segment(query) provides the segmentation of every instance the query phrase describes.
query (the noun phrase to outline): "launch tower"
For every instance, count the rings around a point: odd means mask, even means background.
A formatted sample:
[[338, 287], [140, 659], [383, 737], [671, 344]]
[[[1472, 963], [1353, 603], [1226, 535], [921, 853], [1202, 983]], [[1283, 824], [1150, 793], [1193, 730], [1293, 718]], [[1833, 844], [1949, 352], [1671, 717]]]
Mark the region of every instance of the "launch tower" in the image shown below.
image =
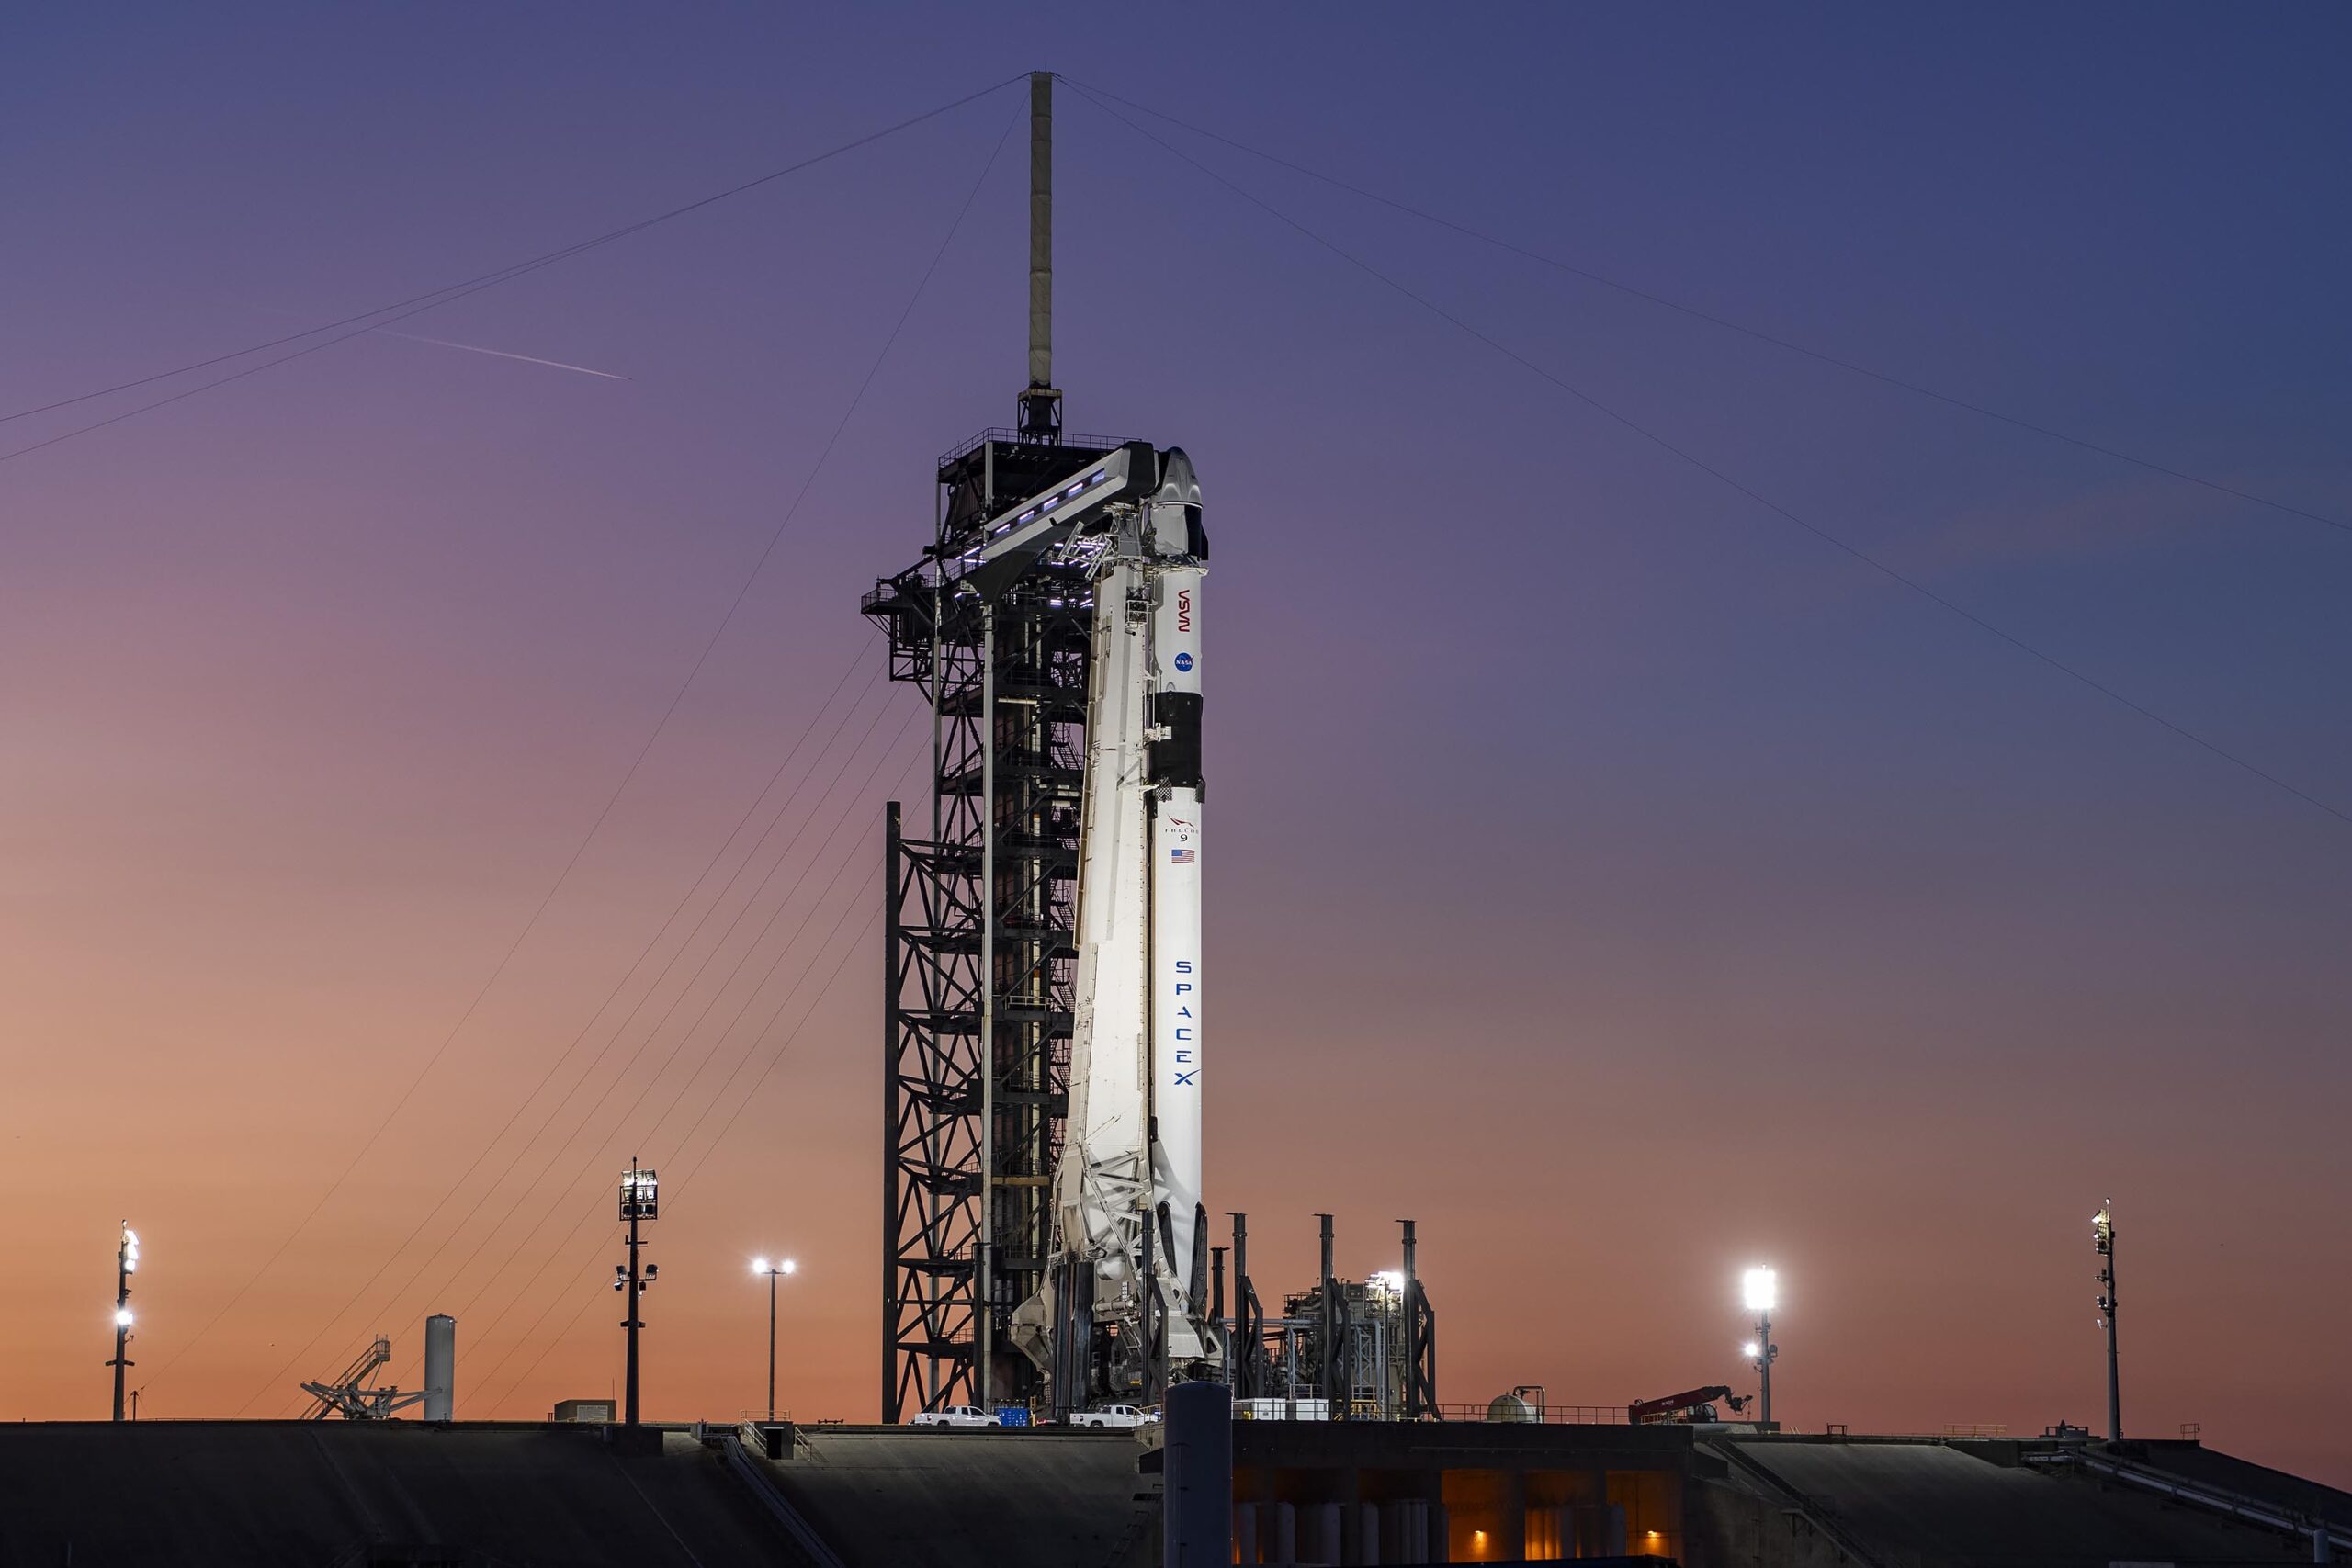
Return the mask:
[[933, 788], [928, 820], [912, 832], [893, 802], [886, 824], [883, 1414], [887, 1421], [946, 1404], [1048, 1404], [1058, 1414], [1102, 1396], [1154, 1397], [1169, 1379], [1212, 1368], [1222, 1349], [1208, 1307], [1200, 1171], [1200, 754], [1199, 588], [1206, 548], [1197, 485], [1182, 451], [1065, 434], [1051, 367], [1051, 78], [1033, 76], [1029, 373], [1016, 429], [989, 429], [939, 460], [934, 537], [917, 564], [879, 582], [862, 607], [888, 633], [890, 678], [920, 688], [933, 713]]

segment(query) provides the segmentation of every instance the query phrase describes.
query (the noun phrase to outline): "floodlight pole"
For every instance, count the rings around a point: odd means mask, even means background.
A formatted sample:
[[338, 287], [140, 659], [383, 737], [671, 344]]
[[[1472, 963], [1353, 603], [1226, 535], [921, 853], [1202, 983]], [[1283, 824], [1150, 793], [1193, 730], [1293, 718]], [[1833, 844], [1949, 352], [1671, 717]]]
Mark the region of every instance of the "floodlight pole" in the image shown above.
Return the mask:
[[1752, 1364], [1759, 1374], [1758, 1424], [1769, 1428], [1772, 1424], [1770, 1371], [1779, 1350], [1772, 1341], [1770, 1314], [1777, 1305], [1777, 1271], [1766, 1266], [1748, 1269], [1743, 1280], [1745, 1304], [1757, 1314]]
[[628, 1220], [628, 1314], [623, 1323], [626, 1330], [625, 1425], [633, 1427], [640, 1424], [639, 1381], [640, 1363], [639, 1333], [642, 1325], [639, 1308], [641, 1288], [639, 1267], [640, 1242], [638, 1215], [632, 1203]]
[[2101, 1208], [2094, 1217], [2095, 1251], [2101, 1260], [2097, 1279], [2102, 1290], [2097, 1299], [2107, 1338], [2108, 1438], [2110, 1444], [2122, 1441], [2120, 1410], [2120, 1374], [2116, 1317], [2117, 1295], [2114, 1263], [2114, 1230], [2110, 1201], [2103, 1201]]
[[626, 1332], [626, 1356], [624, 1426], [634, 1428], [639, 1425], [639, 1332], [641, 1328], [641, 1296], [651, 1281], [652, 1269], [640, 1269], [640, 1221], [658, 1218], [657, 1173], [641, 1168], [634, 1156], [620, 1187], [620, 1215], [628, 1224], [628, 1262], [616, 1281], [616, 1289], [626, 1290], [628, 1311], [622, 1325]]
[[133, 1269], [136, 1248], [135, 1235], [125, 1221], [122, 1226], [118, 1253], [118, 1292], [115, 1319], [115, 1356], [108, 1364], [113, 1371], [112, 1420], [119, 1423], [125, 1420], [126, 1389], [126, 1371], [133, 1364], [127, 1357], [127, 1344], [130, 1335], [130, 1323], [128, 1303], [130, 1292], [130, 1276]]
[[787, 1258], [772, 1260], [762, 1258], [753, 1263], [754, 1272], [766, 1275], [770, 1288], [768, 1343], [767, 1420], [772, 1423], [775, 1422], [775, 1393], [777, 1321], [777, 1280], [779, 1275], [792, 1271], [793, 1264]]

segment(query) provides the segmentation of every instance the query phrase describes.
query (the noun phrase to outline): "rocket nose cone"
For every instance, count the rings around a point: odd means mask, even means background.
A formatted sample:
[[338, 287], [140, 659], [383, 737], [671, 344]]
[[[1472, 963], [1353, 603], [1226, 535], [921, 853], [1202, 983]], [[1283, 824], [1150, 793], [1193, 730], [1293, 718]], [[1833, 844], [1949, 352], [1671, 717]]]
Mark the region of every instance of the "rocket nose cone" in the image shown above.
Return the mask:
[[1187, 456], [1181, 447], [1170, 447], [1161, 457], [1161, 484], [1154, 499], [1159, 502], [1198, 506], [1202, 504], [1201, 490], [1195, 474]]

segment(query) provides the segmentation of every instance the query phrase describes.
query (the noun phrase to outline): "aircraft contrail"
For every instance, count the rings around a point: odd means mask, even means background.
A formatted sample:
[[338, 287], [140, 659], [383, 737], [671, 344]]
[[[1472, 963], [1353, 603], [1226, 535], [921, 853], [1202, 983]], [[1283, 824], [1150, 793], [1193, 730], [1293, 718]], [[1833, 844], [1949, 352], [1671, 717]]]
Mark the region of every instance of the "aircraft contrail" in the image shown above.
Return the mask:
[[553, 360], [379, 327], [372, 330], [378, 334], [548, 367], [609, 379], [632, 380], [630, 377]]
[[[379, 326], [352, 335], [364, 335], [368, 333], [547, 367], [606, 379], [633, 380], [631, 377], [559, 361], [394, 330], [389, 327]], [[272, 315], [293, 316], [300, 313], [277, 307], [254, 306], [257, 310]]]

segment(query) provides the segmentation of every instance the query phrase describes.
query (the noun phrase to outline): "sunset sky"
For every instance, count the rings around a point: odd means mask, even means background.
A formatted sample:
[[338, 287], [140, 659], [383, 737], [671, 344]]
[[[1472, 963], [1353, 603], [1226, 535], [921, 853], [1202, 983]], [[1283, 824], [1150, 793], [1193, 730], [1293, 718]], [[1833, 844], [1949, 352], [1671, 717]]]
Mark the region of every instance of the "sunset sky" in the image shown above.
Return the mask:
[[1792, 1427], [1909, 1431], [2104, 1418], [2089, 1214], [2117, 1202], [2126, 1426], [2352, 1483], [2349, 1383], [2352, 671], [2352, 213], [2344, 199], [2352, 14], [2333, 6], [995, 8], [445, 5], [36, 7], [12, 18], [0, 107], [0, 414], [46, 405], [420, 295], [678, 208], [990, 86], [1001, 89], [839, 158], [213, 390], [86, 428], [322, 338], [0, 423], [0, 1134], [15, 1194], [0, 1319], [0, 1419], [103, 1416], [116, 1225], [141, 1233], [133, 1382], [147, 1416], [282, 1416], [380, 1331], [413, 1384], [428, 1312], [458, 1314], [459, 1416], [530, 1418], [619, 1377], [612, 1184], [633, 1153], [665, 1177], [647, 1348], [650, 1416], [729, 1417], [763, 1400], [766, 1293], [748, 1259], [785, 1251], [783, 1402], [802, 1417], [873, 1418], [878, 1386], [881, 805], [924, 799], [927, 725], [856, 606], [928, 539], [935, 455], [1012, 415], [1023, 372], [1023, 72], [1044, 68], [1577, 269], [2024, 423], [2004, 423], [1608, 287], [1122, 107], [1263, 208], [1064, 88], [1058, 102], [1057, 371], [1070, 428], [1185, 446], [1206, 491], [1210, 1208], [1248, 1210], [1261, 1292], [1311, 1283], [1316, 1211], [1336, 1212], [1343, 1271], [1394, 1267], [1397, 1217], [1418, 1218], [1449, 1403], [1541, 1382], [1556, 1403], [1619, 1403], [1720, 1380], [1746, 1389], [1739, 1269], [1781, 1268], [1775, 1412]]

